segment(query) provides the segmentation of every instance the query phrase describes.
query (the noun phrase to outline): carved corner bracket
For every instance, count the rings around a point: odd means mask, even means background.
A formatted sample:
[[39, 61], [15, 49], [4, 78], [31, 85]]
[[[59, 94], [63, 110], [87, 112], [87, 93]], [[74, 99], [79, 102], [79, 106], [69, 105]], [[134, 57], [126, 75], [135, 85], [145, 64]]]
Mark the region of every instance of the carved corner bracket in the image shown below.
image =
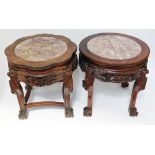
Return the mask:
[[21, 88], [20, 81], [19, 83], [18, 77], [16, 71], [10, 70], [7, 75], [11, 78], [10, 79], [9, 83], [10, 85], [11, 91], [13, 94], [17, 91], [16, 90]]
[[[102, 81], [106, 82], [119, 83], [130, 82], [135, 80], [141, 77], [146, 75], [149, 72], [146, 65], [143, 65], [138, 68], [132, 68], [128, 67], [128, 72], [119, 70], [121, 69], [110, 68], [110, 69], [90, 62], [82, 56], [80, 56], [80, 62], [79, 60], [80, 66], [82, 71], [87, 73], [87, 72], [89, 73], [96, 78]], [[86, 86], [85, 82], [83, 82], [84, 87]]]

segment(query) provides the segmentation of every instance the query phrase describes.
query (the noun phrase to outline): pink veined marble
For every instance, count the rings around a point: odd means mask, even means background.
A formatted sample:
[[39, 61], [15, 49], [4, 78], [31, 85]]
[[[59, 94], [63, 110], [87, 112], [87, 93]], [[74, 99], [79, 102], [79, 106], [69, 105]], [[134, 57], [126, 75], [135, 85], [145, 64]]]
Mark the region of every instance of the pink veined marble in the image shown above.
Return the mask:
[[66, 52], [67, 48], [67, 44], [63, 41], [57, 38], [51, 37], [36, 37], [34, 38], [28, 39], [18, 44], [15, 48], [15, 54], [19, 57], [25, 60], [30, 61], [45, 61], [51, 59], [53, 59], [62, 55]]
[[110, 59], [121, 60], [125, 59], [129, 59], [133, 58], [137, 56], [141, 53], [142, 50], [140, 45], [135, 41], [129, 38], [123, 36], [117, 35], [102, 35], [104, 36], [99, 36], [92, 39], [88, 42], [87, 47], [90, 52], [100, 57]]

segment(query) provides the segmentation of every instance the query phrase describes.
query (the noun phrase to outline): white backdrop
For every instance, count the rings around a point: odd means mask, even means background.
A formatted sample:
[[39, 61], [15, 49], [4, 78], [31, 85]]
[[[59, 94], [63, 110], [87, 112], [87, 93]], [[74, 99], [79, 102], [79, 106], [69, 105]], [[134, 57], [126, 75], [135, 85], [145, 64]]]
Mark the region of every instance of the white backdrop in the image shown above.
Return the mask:
[[[1, 82], [3, 90], [1, 94], [0, 101], [0, 115], [4, 116], [0, 118], [0, 120], [16, 121], [18, 122], [17, 114], [18, 110], [18, 104], [16, 96], [11, 94], [8, 81], [7, 73], [8, 69], [6, 55], [5, 57], [4, 50], [7, 45], [11, 44], [12, 42], [21, 37], [41, 33], [48, 33], [65, 35], [78, 45], [81, 40], [85, 37], [92, 34], [100, 32], [118, 32], [127, 34], [135, 36], [141, 39], [146, 42], [149, 46], [151, 50], [151, 54], [149, 58], [148, 68], [150, 72], [147, 76], [148, 80], [147, 85], [145, 90], [139, 93], [137, 101], [137, 107], [139, 112], [139, 116], [133, 118], [129, 117], [128, 112], [128, 107], [131, 95], [133, 83], [130, 83], [130, 87], [126, 89], [121, 88], [119, 84], [104, 83], [97, 80], [95, 80], [94, 90], [93, 107], [93, 118], [86, 118], [82, 116], [83, 111], [83, 107], [87, 105], [87, 92], [83, 89], [82, 85], [82, 81], [84, 78], [84, 73], [82, 73], [79, 67], [74, 73], [73, 77], [74, 81], [74, 91], [72, 95], [72, 105], [74, 109], [75, 117], [72, 119], [64, 119], [64, 110], [60, 108], [44, 108], [36, 109], [32, 111], [30, 110], [28, 121], [38, 121], [42, 120], [47, 121], [51, 120], [55, 122], [64, 121], [72, 122], [77, 123], [88, 123], [93, 124], [99, 123], [103, 124], [107, 123], [114, 124], [112, 123], [139, 124], [143, 124], [145, 123], [150, 124], [155, 124], [155, 105], [153, 100], [153, 96], [155, 89], [154, 85], [155, 85], [154, 75], [153, 71], [154, 69], [153, 67], [155, 63], [153, 60], [154, 54], [153, 52], [155, 48], [154, 41], [153, 37], [155, 37], [155, 30], [0, 30], [0, 39], [1, 63], [0, 61], [2, 67], [1, 72]], [[40, 88], [35, 88], [32, 93], [31, 100], [62, 100], [62, 96], [61, 92], [62, 84], [60, 83], [48, 87]], [[77, 55], [79, 52], [77, 50]]]
[[[54, 154], [61, 154], [65, 152], [68, 154], [87, 154], [92, 153], [99, 154], [105, 150], [114, 151], [110, 149], [110, 146], [105, 144], [115, 143], [116, 150], [118, 147], [117, 140], [119, 139], [119, 135], [122, 134], [122, 141], [126, 136], [125, 132], [117, 130], [113, 131], [113, 127], [110, 125], [119, 124], [127, 124], [125, 125], [134, 124], [155, 124], [155, 106], [154, 102], [155, 82], [155, 62], [153, 59], [155, 56], [155, 30], [124, 30], [114, 30], [84, 29], [78, 30], [74, 29], [56, 30], [50, 30], [46, 29], [42, 30], [0, 30], [0, 59], [1, 57], [0, 66], [1, 66], [0, 73], [1, 92], [0, 99], [0, 140], [2, 137], [0, 153], [2, 150], [6, 154], [28, 154], [30, 148], [32, 153], [39, 154], [50, 154], [54, 151]], [[8, 69], [6, 57], [3, 50], [10, 44], [17, 39], [24, 36], [42, 33], [61, 34], [69, 38], [78, 45], [83, 38], [89, 35], [100, 32], [117, 32], [132, 35], [142, 40], [148, 44], [151, 50], [148, 64], [148, 68], [150, 72], [147, 76], [148, 80], [145, 90], [139, 93], [137, 100], [137, 106], [139, 114], [138, 117], [129, 117], [128, 111], [128, 107], [130, 100], [133, 83], [130, 83], [130, 87], [126, 89], [121, 88], [121, 86], [117, 84], [105, 83], [95, 80], [93, 104], [93, 115], [91, 118], [83, 117], [83, 107], [85, 107], [87, 103], [87, 93], [82, 86], [82, 81], [84, 78], [84, 73], [82, 73], [79, 67], [74, 73], [73, 77], [74, 83], [74, 89], [71, 102], [74, 110], [74, 118], [65, 119], [64, 114], [64, 109], [55, 107], [34, 109], [35, 110], [30, 110], [28, 119], [24, 121], [18, 120], [18, 113], [19, 109], [16, 96], [11, 93], [8, 81], [7, 73]], [[30, 101], [51, 100], [62, 100], [62, 93], [61, 95], [62, 84], [55, 84], [48, 87], [38, 88], [34, 88]], [[99, 126], [106, 124], [111, 124], [103, 131], [103, 135]], [[89, 143], [90, 149], [83, 149], [89, 140], [93, 139], [93, 143]], [[121, 151], [128, 149], [128, 153], [133, 153], [125, 145]], [[148, 135], [143, 135], [146, 140], [149, 136], [149, 132]], [[137, 138], [142, 138], [140, 134], [137, 134]], [[132, 143], [136, 148], [136, 140]], [[137, 130], [130, 127], [132, 132]], [[102, 150], [103, 145], [108, 146]], [[93, 145], [98, 142], [98, 147]], [[139, 148], [145, 146], [143, 143]], [[106, 142], [103, 141], [106, 136]], [[114, 138], [112, 141], [109, 139]], [[120, 128], [126, 128], [126, 126]], [[62, 146], [62, 149], [58, 148]], [[131, 134], [131, 139], [133, 138]]]

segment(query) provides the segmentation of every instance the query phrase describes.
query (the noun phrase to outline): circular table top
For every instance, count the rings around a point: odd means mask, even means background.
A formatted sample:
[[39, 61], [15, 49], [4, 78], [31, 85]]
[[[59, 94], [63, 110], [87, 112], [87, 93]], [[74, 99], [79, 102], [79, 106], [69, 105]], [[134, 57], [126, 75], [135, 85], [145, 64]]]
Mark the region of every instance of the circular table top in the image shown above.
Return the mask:
[[9, 62], [10, 62], [16, 65], [29, 67], [33, 69], [41, 68], [45, 68], [51, 66], [57, 65], [65, 63], [71, 59], [72, 55], [76, 52], [77, 48], [75, 44], [69, 39], [63, 36], [48, 34], [42, 34], [38, 35], [30, 36], [19, 39], [12, 44], [6, 48], [5, 52], [8, 58]]
[[149, 47], [142, 41], [134, 37], [122, 34], [114, 33], [102, 33], [98, 34], [92, 35], [88, 37], [81, 41], [80, 45], [80, 49], [81, 53], [85, 55], [88, 58], [92, 60], [97, 63], [104, 64], [121, 65], [125, 65], [137, 63], [141, 62], [147, 58], [149, 54]]
[[51, 59], [53, 59], [64, 54], [66, 52], [67, 48], [67, 44], [63, 41], [57, 38], [53, 37], [39, 37], [39, 36], [37, 37], [28, 39], [19, 43], [15, 48], [15, 50], [14, 50], [16, 55], [21, 58], [28, 61], [45, 61]]

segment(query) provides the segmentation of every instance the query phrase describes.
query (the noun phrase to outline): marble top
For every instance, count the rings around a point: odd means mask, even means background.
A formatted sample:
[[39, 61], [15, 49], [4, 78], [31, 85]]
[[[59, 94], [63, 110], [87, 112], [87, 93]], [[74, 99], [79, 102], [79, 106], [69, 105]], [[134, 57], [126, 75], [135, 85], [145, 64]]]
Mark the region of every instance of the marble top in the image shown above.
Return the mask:
[[135, 41], [129, 38], [119, 35], [102, 35], [104, 36], [99, 36], [92, 39], [88, 41], [87, 46], [88, 50], [94, 54], [100, 57], [110, 59], [121, 60], [126, 59], [130, 59], [135, 57], [140, 54], [142, 50], [140, 45]]
[[67, 48], [67, 44], [63, 41], [57, 38], [53, 37], [38, 37], [31, 38], [24, 41], [23, 41], [16, 46], [14, 51], [17, 56], [25, 60], [30, 61], [44, 61], [55, 58], [62, 55], [66, 52]]

